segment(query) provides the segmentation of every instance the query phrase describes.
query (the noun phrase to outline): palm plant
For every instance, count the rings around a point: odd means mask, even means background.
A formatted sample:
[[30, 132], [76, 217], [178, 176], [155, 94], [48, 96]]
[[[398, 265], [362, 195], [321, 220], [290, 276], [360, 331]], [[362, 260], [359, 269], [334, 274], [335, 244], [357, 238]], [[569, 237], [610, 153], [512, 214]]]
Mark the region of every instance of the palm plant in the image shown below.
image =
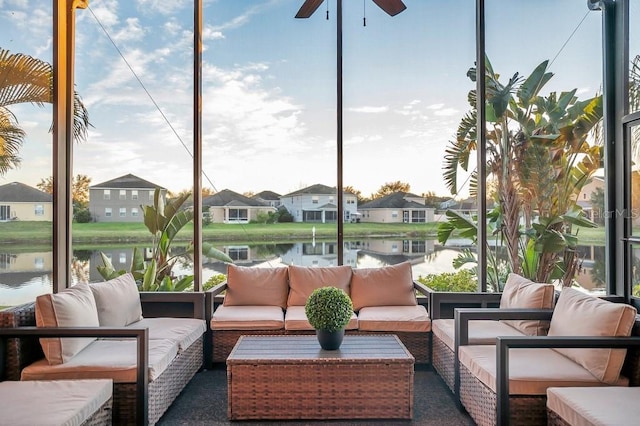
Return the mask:
[[[145, 225], [152, 235], [152, 250], [150, 263], [145, 262], [142, 249], [134, 248], [130, 270], [136, 281], [141, 291], [183, 291], [192, 286], [194, 278], [192, 274], [179, 278], [173, 276], [172, 269], [178, 261], [192, 255], [195, 247], [191, 241], [185, 250], [179, 252], [171, 250], [171, 245], [178, 232], [193, 219], [193, 211], [182, 208], [184, 203], [190, 196], [190, 192], [182, 193], [165, 205], [160, 189], [156, 187], [153, 205], [142, 206]], [[100, 253], [104, 265], [96, 267], [98, 271], [106, 280], [114, 278], [127, 272], [123, 270], [116, 271], [105, 253]], [[222, 261], [232, 263], [232, 259], [209, 244], [204, 243], [202, 249], [204, 257], [212, 258]]]
[[[578, 240], [572, 229], [574, 225], [592, 227], [594, 223], [586, 219], [577, 203], [579, 193], [600, 164], [600, 147], [590, 145], [587, 140], [590, 132], [602, 118], [602, 101], [601, 96], [578, 102], [574, 90], [558, 94], [554, 91], [545, 97], [538, 94], [554, 74], [547, 71], [548, 61], [542, 61], [526, 79], [515, 74], [503, 85], [486, 57], [486, 72], [487, 172], [495, 179], [499, 218], [495, 219], [497, 231], [504, 240], [510, 270], [540, 282], [548, 282], [552, 279], [561, 279], [566, 286], [574, 278], [578, 262], [575, 252]], [[444, 167], [445, 182], [452, 194], [457, 194], [457, 169], [468, 170], [470, 156], [477, 148], [477, 129], [476, 94], [473, 89], [467, 97], [472, 108], [462, 119], [456, 134], [456, 140], [452, 141], [446, 151]], [[472, 174], [472, 195], [476, 194], [477, 176], [475, 170]], [[473, 82], [476, 78], [476, 68], [472, 67], [467, 74]], [[440, 242], [445, 242], [448, 237], [444, 232]]]
[[[17, 117], [10, 111], [9, 106], [22, 103], [31, 103], [42, 107], [46, 103], [53, 103], [53, 67], [48, 63], [39, 59], [20, 53], [11, 54], [8, 50], [0, 48], [0, 175], [4, 175], [11, 169], [18, 167], [21, 161], [19, 151], [27, 134], [19, 126]], [[88, 126], [90, 125], [87, 111], [78, 94], [74, 92], [74, 136], [76, 140], [86, 140]]]

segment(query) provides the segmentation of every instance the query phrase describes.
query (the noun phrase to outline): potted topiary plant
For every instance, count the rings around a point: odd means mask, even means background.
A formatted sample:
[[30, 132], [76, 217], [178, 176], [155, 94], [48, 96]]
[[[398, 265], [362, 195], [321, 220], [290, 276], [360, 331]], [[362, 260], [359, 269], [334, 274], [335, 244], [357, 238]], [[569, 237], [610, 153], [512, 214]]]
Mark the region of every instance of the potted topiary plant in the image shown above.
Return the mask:
[[321, 347], [327, 350], [334, 350], [338, 349], [343, 339], [345, 328], [352, 316], [353, 312], [353, 306], [350, 297], [342, 290], [336, 287], [326, 286], [314, 290], [306, 301], [305, 308], [305, 312], [308, 320], [312, 327], [316, 330], [316, 334]]

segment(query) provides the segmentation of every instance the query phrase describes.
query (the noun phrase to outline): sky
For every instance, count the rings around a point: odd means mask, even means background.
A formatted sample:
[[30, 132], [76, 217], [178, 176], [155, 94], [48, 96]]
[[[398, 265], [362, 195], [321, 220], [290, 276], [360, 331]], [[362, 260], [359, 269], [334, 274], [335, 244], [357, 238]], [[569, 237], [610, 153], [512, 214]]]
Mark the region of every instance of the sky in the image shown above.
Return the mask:
[[[310, 19], [294, 19], [303, 0], [204, 0], [202, 96], [203, 186], [219, 191], [229, 189], [240, 193], [270, 190], [283, 195], [313, 184], [336, 185], [336, 0], [325, 1]], [[407, 10], [391, 18], [370, 0], [343, 0], [343, 183], [369, 196], [387, 182], [409, 182], [411, 192], [450, 195], [442, 179], [443, 157], [461, 119], [468, 110], [467, 92], [475, 87], [465, 74], [475, 61], [475, 0], [404, 0]], [[193, 23], [191, 0], [89, 0], [89, 9], [77, 11], [75, 87], [88, 109], [91, 125], [87, 140], [74, 145], [74, 174], [88, 175], [94, 185], [130, 173], [175, 192], [192, 187]], [[489, 0], [486, 7], [487, 51], [494, 69], [506, 79], [517, 72], [526, 77], [541, 61], [549, 58], [554, 76], [543, 93], [576, 89], [579, 98], [585, 99], [598, 93], [601, 80], [601, 14], [588, 11], [585, 0]], [[51, 0], [0, 0], [0, 47], [52, 62]], [[52, 173], [51, 108], [26, 104], [9, 107], [27, 134], [21, 153], [23, 166], [0, 177], [0, 184], [18, 181], [34, 186]]]

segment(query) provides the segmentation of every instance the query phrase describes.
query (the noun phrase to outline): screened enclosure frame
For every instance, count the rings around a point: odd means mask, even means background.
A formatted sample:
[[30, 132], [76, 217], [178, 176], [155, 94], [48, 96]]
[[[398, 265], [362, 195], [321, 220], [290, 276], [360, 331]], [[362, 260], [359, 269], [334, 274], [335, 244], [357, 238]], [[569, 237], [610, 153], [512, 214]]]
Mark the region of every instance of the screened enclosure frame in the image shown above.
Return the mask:
[[[54, 144], [53, 155], [54, 205], [53, 222], [53, 291], [57, 292], [70, 285], [72, 250], [72, 199], [71, 195], [73, 146], [73, 109], [75, 16], [76, 10], [87, 8], [89, 0], [53, 0], [53, 107], [54, 115], [53, 138]], [[586, 0], [585, 7], [602, 14], [603, 81], [604, 128], [605, 208], [607, 213], [629, 211], [627, 170], [615, 164], [626, 164], [628, 155], [624, 147], [624, 120], [628, 112], [629, 38], [629, 0]], [[193, 195], [195, 212], [202, 212], [202, 38], [203, 0], [193, 0], [193, 7], [193, 166]], [[630, 264], [629, 249], [631, 242], [627, 235], [624, 215], [607, 214], [605, 225], [605, 278], [608, 294], [625, 295], [625, 300], [631, 299]], [[479, 131], [477, 152], [478, 170], [478, 241], [487, 241], [486, 210], [486, 135]], [[476, 60], [478, 75], [485, 75], [485, 0], [476, 0]], [[202, 217], [198, 214], [194, 214], [194, 291], [202, 291]], [[487, 265], [485, 244], [477, 244], [479, 291], [487, 291]], [[485, 98], [485, 80], [480, 78], [476, 83], [477, 94], [478, 127], [483, 129], [486, 123]], [[341, 227], [345, 217], [338, 213], [337, 220], [339, 254], [344, 243]], [[339, 174], [342, 166], [342, 152], [338, 151], [336, 157]], [[337, 187], [339, 198], [342, 199], [341, 188]], [[343, 265], [343, 259], [339, 255], [338, 264]]]

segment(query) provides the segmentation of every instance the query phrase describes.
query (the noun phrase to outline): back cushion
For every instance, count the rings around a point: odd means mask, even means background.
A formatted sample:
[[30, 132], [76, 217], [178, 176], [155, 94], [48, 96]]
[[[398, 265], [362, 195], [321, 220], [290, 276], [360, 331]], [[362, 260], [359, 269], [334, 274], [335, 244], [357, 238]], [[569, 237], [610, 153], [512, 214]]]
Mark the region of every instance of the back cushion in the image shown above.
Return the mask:
[[[553, 313], [548, 336], [603, 336], [607, 337], [630, 336], [635, 320], [636, 308], [626, 304], [609, 302], [581, 292], [572, 288], [563, 288]], [[619, 377], [626, 353], [626, 349], [614, 349], [571, 348], [567, 349], [554, 349], [584, 367], [600, 380], [609, 384], [614, 384]]]
[[227, 269], [227, 288], [223, 304], [226, 306], [279, 306], [284, 309], [286, 307], [288, 292], [288, 267], [260, 268], [254, 268], [237, 266], [230, 264]]
[[327, 286], [331, 286], [339, 288], [343, 290], [350, 296], [350, 283], [352, 275], [352, 270], [351, 266], [347, 265], [328, 267], [305, 267], [293, 265], [289, 267], [289, 284], [290, 288], [288, 300], [288, 306], [304, 306], [308, 297], [316, 288]]
[[131, 273], [128, 273], [111, 280], [88, 284], [91, 290], [95, 299], [100, 325], [110, 327], [123, 327], [142, 319], [142, 310], [139, 292], [135, 281]]
[[399, 264], [377, 268], [372, 268], [354, 269], [351, 284], [351, 295], [354, 311], [359, 311], [362, 307], [385, 306], [401, 306], [416, 305], [417, 301], [413, 285], [412, 271], [410, 262], [404, 262]]
[[[91, 290], [87, 284], [79, 284], [55, 294], [46, 294], [37, 297], [35, 307], [36, 321], [37, 327], [98, 327], [99, 323], [95, 301]], [[40, 342], [46, 358], [50, 365], [55, 365], [67, 362], [75, 355], [91, 343], [96, 338], [41, 338]]]
[[[553, 284], [537, 283], [514, 273], [509, 273], [500, 301], [500, 308], [531, 309], [549, 309], [553, 308], [554, 300], [554, 288]], [[527, 335], [542, 335], [546, 334], [549, 325], [549, 321], [529, 320], [504, 320], [505, 323], [517, 329], [521, 332]]]

